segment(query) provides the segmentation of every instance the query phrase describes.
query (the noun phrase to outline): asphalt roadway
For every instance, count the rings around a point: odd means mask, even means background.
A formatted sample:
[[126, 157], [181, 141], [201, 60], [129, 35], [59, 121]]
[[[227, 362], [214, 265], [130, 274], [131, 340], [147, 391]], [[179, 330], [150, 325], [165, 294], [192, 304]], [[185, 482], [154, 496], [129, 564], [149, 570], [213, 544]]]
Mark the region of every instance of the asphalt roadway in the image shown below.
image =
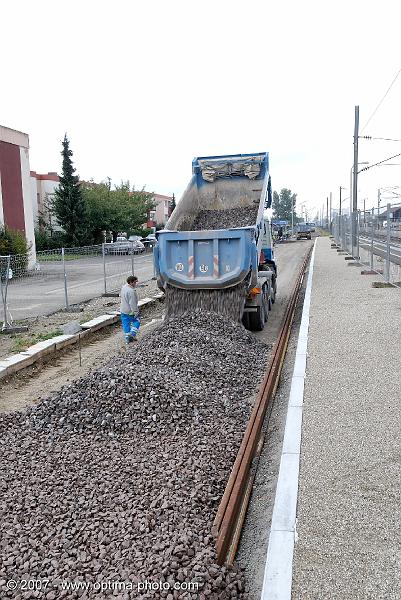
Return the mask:
[[[65, 291], [63, 265], [61, 261], [49, 261], [40, 263], [41, 270], [27, 277], [11, 280], [8, 289], [8, 307], [13, 319], [17, 320], [50, 314], [65, 307]], [[68, 304], [73, 305], [101, 296], [105, 290], [104, 266], [102, 256], [75, 259], [66, 261], [66, 273]], [[132, 273], [131, 256], [113, 256], [106, 259], [106, 288], [107, 292], [119, 290], [128, 275]], [[152, 253], [134, 256], [134, 273], [139, 279], [139, 283], [150, 280], [154, 276], [153, 259]], [[2, 317], [2, 306], [0, 312]]]

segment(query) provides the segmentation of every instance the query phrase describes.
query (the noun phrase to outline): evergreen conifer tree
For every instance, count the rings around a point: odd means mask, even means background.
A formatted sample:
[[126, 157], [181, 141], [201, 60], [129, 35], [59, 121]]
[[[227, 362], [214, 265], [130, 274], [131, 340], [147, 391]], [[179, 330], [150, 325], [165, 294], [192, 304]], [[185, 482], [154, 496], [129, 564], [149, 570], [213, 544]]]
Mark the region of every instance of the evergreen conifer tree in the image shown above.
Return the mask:
[[170, 217], [176, 207], [175, 195], [173, 192], [172, 200], [170, 206]]
[[63, 158], [62, 167], [62, 172], [59, 185], [55, 191], [54, 204], [54, 213], [58, 222], [65, 231], [66, 244], [74, 246], [84, 243], [86, 231], [86, 207], [84, 198], [79, 183], [79, 178], [75, 173], [75, 169], [71, 158], [73, 154], [69, 146], [70, 143], [66, 133], [62, 143], [63, 149], [61, 153]]

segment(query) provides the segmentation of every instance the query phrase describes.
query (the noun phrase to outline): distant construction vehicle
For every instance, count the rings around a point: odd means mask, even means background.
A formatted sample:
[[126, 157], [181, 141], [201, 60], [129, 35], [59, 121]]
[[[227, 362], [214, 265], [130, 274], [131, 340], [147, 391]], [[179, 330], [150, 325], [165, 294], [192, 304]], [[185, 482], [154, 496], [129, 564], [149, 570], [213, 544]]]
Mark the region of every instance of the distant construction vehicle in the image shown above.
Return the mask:
[[309, 223], [299, 223], [297, 227], [296, 232], [297, 238], [295, 239], [299, 240], [303, 238], [311, 240], [311, 227]]

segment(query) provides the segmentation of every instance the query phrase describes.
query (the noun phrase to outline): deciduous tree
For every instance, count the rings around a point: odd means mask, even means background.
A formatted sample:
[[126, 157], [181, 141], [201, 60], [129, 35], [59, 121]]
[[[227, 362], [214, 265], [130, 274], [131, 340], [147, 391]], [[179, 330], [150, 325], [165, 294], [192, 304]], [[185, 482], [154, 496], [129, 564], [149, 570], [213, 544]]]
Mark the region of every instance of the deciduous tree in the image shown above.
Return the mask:
[[129, 181], [123, 182], [112, 190], [110, 181], [97, 184], [91, 182], [84, 187], [83, 192], [87, 207], [88, 219], [88, 225], [94, 242], [99, 242], [103, 231], [111, 232], [114, 242], [119, 232], [126, 232], [138, 229], [146, 222], [147, 214], [154, 206], [153, 195], [142, 190], [138, 191], [131, 187]]
[[294, 210], [294, 217], [296, 216], [295, 211], [297, 194], [293, 193], [288, 188], [282, 188], [280, 192], [274, 191], [273, 196], [273, 216], [275, 219], [286, 220], [291, 222], [292, 214], [292, 210]]

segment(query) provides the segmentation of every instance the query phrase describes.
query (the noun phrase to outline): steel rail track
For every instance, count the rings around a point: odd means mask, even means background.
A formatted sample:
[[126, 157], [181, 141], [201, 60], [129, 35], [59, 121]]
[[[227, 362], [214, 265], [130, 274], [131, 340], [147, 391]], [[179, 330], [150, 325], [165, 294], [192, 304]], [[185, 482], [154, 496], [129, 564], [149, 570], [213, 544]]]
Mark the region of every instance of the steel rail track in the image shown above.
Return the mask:
[[272, 355], [262, 382], [239, 450], [235, 461], [212, 527], [212, 534], [215, 539], [217, 558], [218, 564], [231, 564], [234, 559], [239, 540], [254, 477], [251, 473], [251, 467], [256, 455], [260, 453], [262, 444], [260, 440], [262, 427], [267, 411], [270, 415], [273, 402], [286, 352], [288, 341], [297, 303], [305, 272], [312, 250], [311, 246], [303, 262], [283, 318], [281, 328], [273, 349]]

